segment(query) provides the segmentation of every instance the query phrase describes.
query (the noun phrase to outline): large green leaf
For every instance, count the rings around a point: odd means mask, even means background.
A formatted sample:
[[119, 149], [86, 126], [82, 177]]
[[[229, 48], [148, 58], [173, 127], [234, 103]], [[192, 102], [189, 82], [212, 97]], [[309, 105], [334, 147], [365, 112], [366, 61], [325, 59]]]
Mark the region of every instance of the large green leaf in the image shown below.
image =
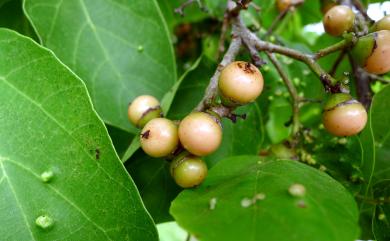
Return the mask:
[[[324, 173], [295, 161], [272, 161], [266, 162], [258, 156], [240, 156], [223, 160], [211, 169], [206, 180], [199, 188], [184, 191], [174, 200], [170, 211], [180, 225], [203, 241], [214, 240], [234, 241], [238, 240], [242, 241], [253, 240], [260, 241], [264, 240], [293, 241], [354, 241], [359, 235], [357, 207], [352, 197], [344, 187]], [[306, 193], [303, 197], [289, 195], [288, 188], [297, 183], [305, 185]]]
[[373, 226], [373, 232], [377, 241], [385, 241], [390, 240], [390, 179], [379, 182], [375, 185], [373, 189], [374, 189], [374, 197], [376, 201], [375, 212], [372, 218], [373, 218], [372, 222]]
[[139, 190], [144, 203], [156, 223], [166, 222], [173, 219], [169, 213], [169, 209], [171, 202], [181, 190], [176, 184], [172, 178], [169, 171], [169, 164], [166, 160], [159, 158], [154, 158], [147, 156], [142, 150], [138, 150], [134, 155], [126, 164], [127, 169], [133, 178]]
[[136, 133], [135, 127], [131, 126], [127, 119], [127, 106], [130, 101], [140, 94], [150, 94], [160, 99], [170, 88], [176, 80], [176, 67], [172, 48], [166, 25], [155, 0], [144, 1], [140, 0], [51, 0], [25, 0], [25, 10], [36, 29], [44, 45], [53, 50], [58, 57], [85, 81], [97, 111], [106, 123]]
[[135, 240], [157, 240], [157, 235], [151, 219], [144, 207], [134, 184], [119, 161], [103, 124], [93, 109], [84, 84], [50, 52], [29, 39], [9, 30], [0, 29], [0, 166], [0, 235], [2, 240]]
[[370, 110], [368, 123], [360, 138], [363, 148], [364, 148], [362, 164], [362, 170], [367, 183], [366, 188], [365, 195], [369, 195], [369, 189], [378, 181], [386, 179], [390, 179], [390, 161], [389, 157], [390, 153], [390, 129], [388, 125], [390, 121], [390, 113], [387, 108], [390, 104], [390, 86], [388, 86], [374, 96]]

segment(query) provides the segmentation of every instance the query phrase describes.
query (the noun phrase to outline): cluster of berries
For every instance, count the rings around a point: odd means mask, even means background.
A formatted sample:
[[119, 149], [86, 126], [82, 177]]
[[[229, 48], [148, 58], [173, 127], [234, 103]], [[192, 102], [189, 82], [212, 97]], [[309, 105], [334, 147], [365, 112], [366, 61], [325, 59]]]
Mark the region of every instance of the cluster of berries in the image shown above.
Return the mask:
[[[152, 157], [164, 157], [168, 159], [172, 159], [170, 170], [172, 176], [177, 184], [185, 189], [199, 185], [203, 181], [207, 174], [207, 166], [202, 157], [206, 156], [217, 150], [221, 143], [223, 133], [220, 116], [211, 111], [201, 112], [193, 112], [188, 115], [181, 121], [173, 121], [163, 117], [162, 109], [158, 100], [152, 96], [146, 95], [138, 96], [129, 106], [128, 111], [129, 120], [136, 126], [142, 129], [140, 136], [140, 140], [141, 146], [145, 153]], [[240, 61], [236, 61], [226, 66], [221, 72], [219, 80], [219, 91], [223, 104], [230, 107], [247, 104], [255, 100], [261, 94], [263, 87], [263, 78], [261, 72], [252, 64]]]

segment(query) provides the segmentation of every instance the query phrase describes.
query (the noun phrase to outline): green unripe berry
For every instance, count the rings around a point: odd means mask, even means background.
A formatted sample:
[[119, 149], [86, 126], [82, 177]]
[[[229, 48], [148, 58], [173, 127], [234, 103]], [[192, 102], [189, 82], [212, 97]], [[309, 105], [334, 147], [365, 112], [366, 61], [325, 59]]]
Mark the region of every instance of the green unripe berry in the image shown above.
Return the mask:
[[362, 37], [357, 42], [352, 49], [351, 53], [353, 57], [358, 63], [361, 66], [368, 72], [376, 74], [383, 74], [390, 71], [390, 30], [383, 30], [381, 31], [375, 32]]
[[174, 159], [170, 166], [170, 170], [171, 174], [175, 181], [180, 187], [185, 188], [189, 188], [194, 187], [202, 183], [206, 176], [208, 171], [207, 166], [203, 160], [198, 157], [190, 155], [183, 157]]
[[146, 123], [152, 119], [162, 116], [162, 112], [159, 101], [154, 97], [149, 95], [141, 95], [134, 99], [132, 103], [129, 105], [128, 110], [128, 117], [131, 123], [140, 128], [142, 128]]
[[179, 138], [181, 143], [186, 150], [195, 155], [200, 156], [204, 156], [209, 154], [213, 152], [220, 146], [222, 139], [222, 129], [216, 118], [207, 113], [201, 112], [193, 112], [184, 118], [181, 122], [179, 126]]
[[142, 130], [140, 137], [141, 146], [145, 153], [153, 157], [163, 157], [167, 156], [175, 151], [177, 147], [179, 142], [177, 125], [170, 120], [163, 118], [155, 118], [147, 123]]
[[386, 30], [390, 30], [390, 15], [387, 15], [385, 16], [376, 23], [375, 24], [375, 31]]
[[354, 22], [355, 18], [355, 14], [353, 12], [349, 7], [341, 5], [340, 5], [332, 7], [330, 10], [329, 9], [326, 13], [323, 19], [323, 24], [326, 32], [331, 35], [334, 36], [339, 36], [343, 34], [344, 32], [349, 31], [352, 29]]
[[336, 136], [350, 136], [354, 135], [358, 133], [365, 127], [367, 120], [367, 113], [365, 109], [361, 103], [355, 100], [348, 94], [343, 93], [339, 93], [331, 96], [324, 106], [323, 119], [323, 123], [326, 130], [332, 134]]
[[232, 105], [240, 105], [249, 103], [255, 100], [261, 93], [263, 89], [263, 77], [260, 71], [253, 65], [249, 63], [241, 61], [236, 61], [228, 65], [222, 70], [219, 79], [218, 87], [223, 99], [228, 100], [223, 104]]

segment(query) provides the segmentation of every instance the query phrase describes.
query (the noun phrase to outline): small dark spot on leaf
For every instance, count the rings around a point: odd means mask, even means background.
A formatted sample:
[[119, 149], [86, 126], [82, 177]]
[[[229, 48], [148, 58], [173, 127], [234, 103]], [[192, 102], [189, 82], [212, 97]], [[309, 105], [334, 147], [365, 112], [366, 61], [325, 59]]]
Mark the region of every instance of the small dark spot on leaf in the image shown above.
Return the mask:
[[300, 200], [297, 202], [297, 206], [300, 208], [306, 208], [307, 206], [304, 200]]
[[95, 156], [96, 160], [99, 160], [100, 158], [100, 150], [101, 149], [97, 148], [95, 150]]

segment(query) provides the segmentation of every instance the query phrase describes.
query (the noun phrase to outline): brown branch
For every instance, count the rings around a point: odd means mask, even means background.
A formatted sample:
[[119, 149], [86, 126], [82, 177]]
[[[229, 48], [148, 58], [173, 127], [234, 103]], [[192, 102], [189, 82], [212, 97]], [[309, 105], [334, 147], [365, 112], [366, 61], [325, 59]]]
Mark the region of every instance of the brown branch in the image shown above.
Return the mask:
[[372, 92], [370, 86], [371, 79], [370, 77], [364, 69], [359, 66], [350, 54], [348, 56], [353, 72], [354, 78], [356, 83], [356, 87], [358, 99], [364, 106], [368, 109], [371, 103], [372, 97]]
[[256, 48], [253, 47], [255, 46], [246, 45], [245, 46], [248, 50], [251, 56], [251, 58], [252, 62], [255, 66], [260, 67], [266, 64], [266, 62], [260, 57], [259, 53]]
[[258, 54], [258, 51], [263, 51], [273, 53], [278, 53], [300, 61], [306, 64], [314, 73], [318, 75], [326, 91], [333, 93], [346, 92], [341, 83], [340, 83], [324, 70], [322, 68], [316, 61], [318, 59], [336, 51], [345, 49], [352, 45], [356, 41], [356, 37], [352, 34], [344, 40], [332, 46], [321, 50], [314, 54], [303, 53], [294, 49], [289, 48], [274, 44], [261, 40], [245, 26], [239, 16], [239, 12], [247, 7], [252, 0], [241, 0], [237, 3], [230, 0], [228, 2], [227, 18], [232, 25], [232, 40], [228, 49], [210, 81], [203, 98], [194, 110], [203, 111], [212, 106], [218, 94], [218, 80], [222, 69], [234, 60], [240, 49], [241, 45], [245, 45], [251, 54], [252, 58], [255, 58], [255, 64], [259, 65], [263, 64], [263, 62]]
[[[340, 92], [344, 91], [341, 86], [336, 79], [335, 79], [325, 71], [322, 68], [316, 61], [312, 54], [306, 54], [296, 50], [285, 47], [260, 40], [256, 35], [249, 31], [239, 18], [236, 18], [232, 25], [236, 27], [238, 31], [238, 35], [242, 37], [243, 43], [247, 46], [253, 46], [259, 51], [265, 51], [269, 52], [278, 53], [295, 59], [303, 62], [308, 65], [311, 70], [318, 75], [324, 86], [327, 91], [334, 93]], [[323, 54], [324, 57], [327, 53]]]
[[368, 16], [367, 11], [364, 6], [361, 2], [360, 0], [352, 0], [352, 3], [360, 13], [361, 13], [365, 20], [366, 21], [370, 23], [374, 21]]
[[[218, 66], [213, 76], [211, 77], [210, 82], [205, 92], [205, 94], [203, 98], [196, 108], [197, 111], [202, 111], [206, 110], [210, 106], [217, 96], [218, 90], [218, 80], [221, 72], [224, 67], [230, 63], [234, 61], [235, 58], [239, 51], [242, 44], [241, 38], [235, 35], [233, 35], [232, 40], [229, 47], [222, 60]], [[233, 34], [234, 34], [235, 30], [233, 27]]]
[[373, 82], [374, 81], [376, 80], [386, 84], [389, 84], [390, 83], [390, 79], [387, 79], [377, 75], [376, 74], [366, 73], [370, 78]]
[[178, 7], [175, 10], [174, 8], [174, 12], [182, 16], [182, 18], [185, 14], [184, 13], [184, 9], [186, 8], [195, 2], [197, 2], [200, 9], [203, 11], [207, 12], [207, 10], [202, 4], [200, 1], [201, 0], [187, 0], [187, 1], [183, 3]]
[[218, 46], [217, 58], [215, 59], [219, 60], [220, 57], [225, 50], [225, 42], [226, 34], [229, 24], [229, 13], [226, 11], [224, 15], [223, 23], [222, 24], [221, 33], [219, 41]]

